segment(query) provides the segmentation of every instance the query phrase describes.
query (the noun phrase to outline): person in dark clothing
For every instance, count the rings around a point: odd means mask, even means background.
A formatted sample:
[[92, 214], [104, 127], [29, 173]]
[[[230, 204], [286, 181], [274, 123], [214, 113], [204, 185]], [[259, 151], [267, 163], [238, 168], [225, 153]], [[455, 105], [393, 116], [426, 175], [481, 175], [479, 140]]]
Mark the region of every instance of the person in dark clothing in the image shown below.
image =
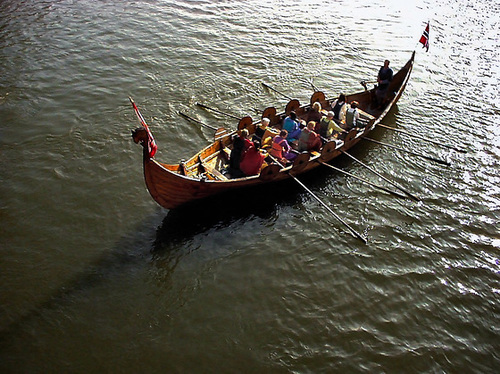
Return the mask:
[[242, 129], [240, 135], [235, 135], [233, 139], [233, 148], [231, 151], [229, 161], [229, 172], [232, 178], [244, 177], [245, 175], [240, 168], [240, 163], [246, 150], [252, 145], [251, 141], [247, 139], [248, 135], [248, 130]]
[[333, 117], [336, 122], [339, 123], [343, 121], [345, 117], [346, 107], [346, 98], [345, 96], [342, 92], [337, 99], [331, 104], [333, 113], [334, 113], [334, 117]]
[[393, 70], [389, 67], [390, 61], [385, 59], [384, 65], [380, 68], [377, 79], [378, 85], [376, 89], [376, 98], [378, 107], [381, 108], [384, 106], [390, 83], [393, 78]]

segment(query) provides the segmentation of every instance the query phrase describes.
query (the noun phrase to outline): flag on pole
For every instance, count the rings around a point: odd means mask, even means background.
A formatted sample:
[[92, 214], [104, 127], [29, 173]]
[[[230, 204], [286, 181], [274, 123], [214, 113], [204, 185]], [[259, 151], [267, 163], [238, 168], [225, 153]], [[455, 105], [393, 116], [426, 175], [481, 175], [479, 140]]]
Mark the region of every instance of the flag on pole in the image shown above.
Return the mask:
[[149, 128], [144, 119], [138, 108], [132, 98], [129, 98], [133, 106], [135, 112], [138, 118], [142, 125], [146, 130], [148, 135], [148, 154], [150, 158], [154, 157], [155, 154], [157, 150], [157, 146], [156, 144], [153, 136], [149, 129]]
[[429, 21], [419, 41], [423, 46], [424, 49], [425, 47], [427, 52], [428, 52], [429, 46]]

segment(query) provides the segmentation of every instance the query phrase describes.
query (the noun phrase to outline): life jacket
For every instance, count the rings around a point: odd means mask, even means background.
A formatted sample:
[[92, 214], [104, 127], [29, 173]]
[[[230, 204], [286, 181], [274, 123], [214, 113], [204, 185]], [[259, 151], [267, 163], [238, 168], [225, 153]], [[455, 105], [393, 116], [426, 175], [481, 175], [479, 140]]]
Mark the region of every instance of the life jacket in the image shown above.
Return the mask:
[[348, 128], [352, 128], [355, 127], [355, 123], [354, 123], [356, 111], [357, 111], [357, 108], [351, 109], [353, 108], [349, 108], [346, 113], [346, 116], [345, 121]]
[[319, 127], [317, 132], [323, 137], [325, 138], [327, 137], [327, 133], [330, 122], [331, 121], [327, 118], [329, 117], [323, 117], [319, 123]]

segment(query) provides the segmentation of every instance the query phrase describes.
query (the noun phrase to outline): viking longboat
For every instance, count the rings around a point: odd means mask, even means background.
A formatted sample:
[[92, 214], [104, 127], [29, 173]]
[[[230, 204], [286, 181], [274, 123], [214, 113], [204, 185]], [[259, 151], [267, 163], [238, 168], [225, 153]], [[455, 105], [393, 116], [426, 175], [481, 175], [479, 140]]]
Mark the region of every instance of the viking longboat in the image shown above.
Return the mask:
[[[143, 166], [146, 185], [152, 197], [158, 204], [167, 209], [173, 209], [203, 199], [232, 190], [285, 180], [307, 172], [318, 167], [322, 163], [329, 162], [354, 146], [379, 124], [400, 98], [406, 86], [413, 68], [415, 51], [407, 63], [394, 75], [387, 92], [385, 105], [377, 107], [374, 102], [375, 88], [363, 91], [346, 96], [346, 102], [357, 101], [361, 118], [365, 121], [363, 127], [350, 130], [342, 140], [334, 139], [325, 143], [319, 152], [305, 152], [300, 154], [291, 165], [287, 166], [272, 162], [263, 167], [259, 175], [239, 178], [229, 178], [223, 172], [227, 166], [232, 146], [233, 135], [245, 128], [253, 135], [260, 120], [253, 122], [250, 117], [244, 117], [239, 121], [238, 130], [230, 131], [222, 128], [217, 130], [212, 143], [190, 158], [177, 164], [169, 164], [158, 162], [153, 158], [156, 148], [151, 132], [132, 99], [131, 101], [143, 127], [132, 131], [134, 141], [143, 145]], [[283, 120], [291, 111], [295, 111], [299, 119], [305, 118], [313, 103], [319, 101], [323, 109], [331, 110], [331, 100], [326, 98], [323, 92], [317, 91], [312, 96], [309, 104], [301, 105], [298, 100], [292, 100], [287, 104], [284, 113], [277, 113], [275, 108], [266, 108], [261, 117], [271, 119], [270, 128], [280, 129]]]

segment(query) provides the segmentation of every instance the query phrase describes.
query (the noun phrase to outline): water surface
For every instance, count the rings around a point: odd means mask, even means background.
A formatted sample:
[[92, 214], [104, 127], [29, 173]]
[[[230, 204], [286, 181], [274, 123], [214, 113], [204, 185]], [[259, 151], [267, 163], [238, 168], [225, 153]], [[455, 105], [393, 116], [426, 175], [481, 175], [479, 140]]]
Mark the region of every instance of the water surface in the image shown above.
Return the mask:
[[[0, 367], [2, 372], [379, 372], [494, 372], [499, 365], [500, 177], [499, 66], [499, 6], [496, 2], [450, 1], [242, 1], [48, 1], [22, 2], [7, 0], [0, 3], [0, 146], [3, 163], [0, 188], [2, 225], [0, 229]], [[385, 123], [469, 150], [465, 154], [418, 141], [393, 132], [378, 130], [372, 135], [383, 141], [451, 161], [450, 168], [389, 148], [366, 144], [352, 153], [422, 199], [419, 203], [400, 199], [328, 170], [311, 173], [302, 180], [352, 226], [369, 238], [364, 246], [298, 186], [286, 184], [213, 201], [188, 211], [170, 212], [155, 205], [145, 188], [141, 168], [141, 149], [131, 141], [130, 130], [138, 125], [127, 96], [133, 96], [154, 132], [159, 148], [156, 159], [173, 163], [192, 154], [211, 141], [212, 132], [184, 121], [176, 113], [180, 109], [212, 125], [234, 128], [234, 120], [197, 108], [196, 100], [242, 117], [272, 105], [282, 110], [289, 100], [261, 87], [262, 81], [306, 103], [313, 92], [310, 80], [330, 97], [363, 89], [358, 82], [372, 79], [385, 58], [398, 70], [417, 48], [414, 72], [405, 93]], [[341, 157], [335, 165], [378, 183], [383, 182], [364, 168]], [[417, 43], [428, 19], [431, 23], [431, 45], [428, 54]]]

